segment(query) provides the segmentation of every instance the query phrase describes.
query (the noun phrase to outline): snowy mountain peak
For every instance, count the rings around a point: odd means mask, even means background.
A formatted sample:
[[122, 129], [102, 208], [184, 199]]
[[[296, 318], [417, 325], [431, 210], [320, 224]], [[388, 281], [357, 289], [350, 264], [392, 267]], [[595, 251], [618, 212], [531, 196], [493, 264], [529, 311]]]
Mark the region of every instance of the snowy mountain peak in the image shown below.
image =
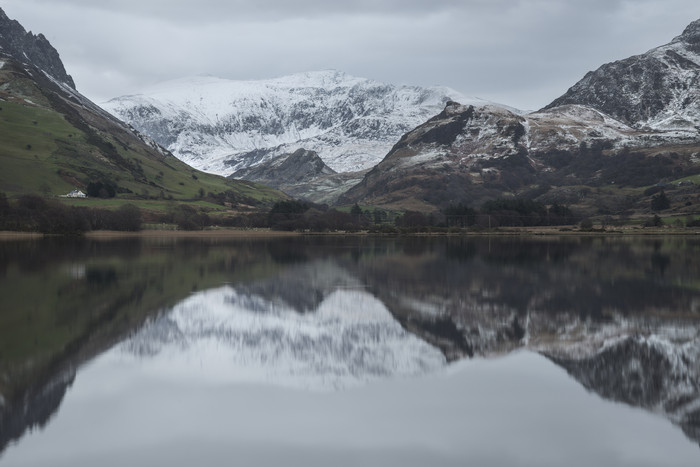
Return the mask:
[[284, 76], [271, 80], [282, 84], [287, 84], [291, 86], [308, 87], [321, 87], [344, 86], [351, 86], [367, 80], [355, 77], [338, 70], [331, 69], [327, 70], [311, 71]]
[[315, 152], [335, 171], [344, 172], [364, 170], [376, 165], [401, 136], [441, 111], [447, 101], [456, 100], [466, 104], [487, 104], [482, 100], [466, 97], [451, 89], [442, 87], [397, 86], [354, 76], [335, 70], [325, 70], [300, 73], [267, 80], [237, 81], [209, 76], [188, 77], [162, 83], [145, 90], [141, 94], [115, 98], [103, 104], [104, 108], [146, 134], [194, 167], [211, 172], [228, 175], [285, 153], [292, 153], [302, 147]]

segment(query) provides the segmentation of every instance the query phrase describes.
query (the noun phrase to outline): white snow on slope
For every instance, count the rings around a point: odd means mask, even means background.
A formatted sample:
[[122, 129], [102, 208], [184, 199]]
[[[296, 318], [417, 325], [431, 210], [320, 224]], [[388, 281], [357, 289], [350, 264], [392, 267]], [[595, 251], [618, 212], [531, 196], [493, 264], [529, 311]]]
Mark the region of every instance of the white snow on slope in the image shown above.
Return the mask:
[[296, 74], [275, 79], [256, 81], [235, 81], [209, 76], [190, 77], [159, 84], [137, 95], [119, 97], [102, 104], [104, 108], [154, 139], [187, 163], [199, 169], [224, 175], [284, 153], [290, 153], [300, 148], [316, 151], [326, 164], [338, 172], [347, 172], [368, 169], [380, 161], [401, 136], [441, 111], [448, 100], [455, 100], [465, 104], [486, 104], [482, 100], [466, 97], [451, 89], [443, 87], [427, 88], [389, 85], [331, 70]]

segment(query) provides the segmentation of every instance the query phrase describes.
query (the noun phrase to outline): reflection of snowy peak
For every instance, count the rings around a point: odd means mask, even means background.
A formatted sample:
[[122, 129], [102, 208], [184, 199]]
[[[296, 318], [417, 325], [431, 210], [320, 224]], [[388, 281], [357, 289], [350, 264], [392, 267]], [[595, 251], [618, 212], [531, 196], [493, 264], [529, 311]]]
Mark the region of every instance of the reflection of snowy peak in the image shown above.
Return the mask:
[[151, 322], [120, 347], [128, 352], [145, 358], [144, 364], [152, 363], [154, 367], [168, 372], [199, 371], [221, 380], [268, 383], [321, 390], [345, 388], [376, 379], [392, 376], [421, 374], [444, 366], [445, 360], [441, 352], [404, 330], [381, 303], [369, 294], [356, 290], [338, 290], [329, 294], [312, 313], [300, 314], [281, 300], [271, 300], [225, 287], [197, 294], [179, 304], [169, 313]]
[[367, 169], [376, 164], [402, 135], [440, 111], [449, 99], [466, 100], [452, 89], [435, 87], [427, 88], [389, 85], [333, 71], [320, 71], [258, 81], [235, 81], [211, 77], [187, 78], [164, 83], [139, 95], [118, 97], [104, 104], [106, 109], [157, 141], [184, 161], [197, 168], [225, 175], [280, 154], [293, 152], [301, 147], [314, 151], [334, 170], [343, 172]]

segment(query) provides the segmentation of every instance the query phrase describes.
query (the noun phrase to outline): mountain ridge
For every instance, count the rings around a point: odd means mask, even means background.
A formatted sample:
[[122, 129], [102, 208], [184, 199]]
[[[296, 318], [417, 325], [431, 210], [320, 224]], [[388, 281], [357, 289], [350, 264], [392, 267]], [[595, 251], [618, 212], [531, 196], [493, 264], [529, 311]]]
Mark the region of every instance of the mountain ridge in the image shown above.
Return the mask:
[[[696, 174], [700, 169], [696, 156], [699, 148], [694, 132], [681, 131], [649, 132], [633, 128], [594, 109], [578, 105], [566, 105], [522, 115], [494, 106], [473, 107], [450, 102], [443, 112], [405, 135], [378, 165], [368, 172], [362, 181], [339, 198], [339, 204], [361, 203], [396, 209], [401, 208], [426, 212], [438, 210], [461, 203], [476, 207], [490, 199], [519, 196], [535, 196], [551, 202], [575, 204], [583, 198], [572, 199], [557, 197], [557, 191], [579, 186], [602, 186], [609, 184], [640, 186], [657, 183], [667, 177], [671, 179]], [[615, 154], [621, 154], [626, 158], [615, 164]], [[534, 186], [538, 194], [528, 194]]]
[[[692, 23], [670, 43], [633, 57], [604, 65], [588, 74], [564, 95], [539, 111], [523, 114], [492, 106], [469, 106], [450, 101], [441, 113], [404, 135], [379, 164], [369, 171], [363, 180], [340, 197], [340, 204], [360, 203], [398, 209], [433, 211], [460, 204], [476, 207], [493, 198], [524, 197], [549, 204], [556, 203], [577, 206], [587, 215], [633, 212], [650, 213], [648, 194], [640, 188], [656, 185], [671, 189], [684, 183], [685, 188], [673, 194], [676, 214], [693, 214], [698, 199], [694, 196], [700, 165], [700, 46], [700, 24], [699, 20]], [[626, 188], [625, 199], [610, 192], [601, 197], [605, 185]], [[572, 190], [580, 194], [571, 197]]]
[[104, 103], [103, 107], [170, 149], [182, 159], [201, 169], [227, 175], [285, 153], [292, 153], [302, 147], [316, 152], [336, 172], [348, 172], [368, 169], [377, 163], [400, 136], [440, 111], [448, 100], [465, 97], [455, 91], [442, 87], [423, 88], [412, 86], [396, 86], [356, 77], [334, 70], [325, 70], [291, 75], [268, 80], [238, 81], [203, 76], [174, 80], [144, 91], [143, 95], [123, 96]]

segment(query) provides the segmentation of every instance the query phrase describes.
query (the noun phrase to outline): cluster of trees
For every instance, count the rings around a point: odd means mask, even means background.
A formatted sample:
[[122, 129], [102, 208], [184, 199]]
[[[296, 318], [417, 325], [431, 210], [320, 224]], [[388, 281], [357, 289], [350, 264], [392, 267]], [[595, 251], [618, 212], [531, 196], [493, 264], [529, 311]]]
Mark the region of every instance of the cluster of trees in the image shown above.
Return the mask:
[[161, 217], [160, 221], [164, 223], [175, 224], [181, 230], [200, 230], [208, 226], [212, 225], [212, 220], [210, 216], [203, 212], [199, 212], [191, 206], [183, 204], [179, 204], [168, 213]]
[[46, 199], [37, 195], [23, 195], [13, 202], [9, 201], [4, 193], [0, 193], [0, 230], [6, 230], [36, 232], [48, 234], [78, 235], [90, 230], [105, 230], [136, 231], [141, 229], [142, 215], [138, 207], [128, 204], [122, 206], [115, 210], [68, 206], [56, 200]]
[[335, 209], [329, 209], [325, 207], [315, 206], [299, 201], [294, 200], [277, 202], [268, 213], [266, 226], [275, 230], [284, 230], [288, 231], [297, 230], [326, 231], [358, 231], [370, 224], [359, 207], [352, 209], [350, 213], [341, 212]]
[[[445, 208], [442, 212], [424, 213], [410, 210], [399, 215], [378, 209], [364, 210], [356, 204], [347, 212], [295, 200], [288, 200], [276, 202], [267, 213], [263, 212], [232, 216], [209, 214], [186, 204], [174, 204], [168, 212], [157, 216], [150, 214], [149, 221], [176, 225], [179, 230], [200, 230], [210, 226], [270, 228], [274, 230], [299, 231], [352, 231], [367, 230], [371, 232], [432, 231], [471, 228], [495, 228], [509, 226], [540, 226], [573, 225], [582, 221], [568, 207], [556, 204], [548, 206], [536, 201], [515, 198], [487, 201], [478, 209], [462, 203]], [[0, 192], [0, 230], [30, 231], [57, 234], [78, 234], [92, 230], [136, 231], [141, 229], [143, 218], [141, 210], [134, 205], [126, 204], [115, 210], [109, 209], [68, 206], [56, 200], [46, 199], [37, 195], [24, 195], [11, 202]], [[660, 205], [664, 199], [662, 191], [655, 201]]]
[[115, 197], [117, 190], [117, 186], [113, 182], [105, 181], [93, 181], [88, 184], [86, 188], [86, 193], [89, 197], [98, 198], [111, 198]]

